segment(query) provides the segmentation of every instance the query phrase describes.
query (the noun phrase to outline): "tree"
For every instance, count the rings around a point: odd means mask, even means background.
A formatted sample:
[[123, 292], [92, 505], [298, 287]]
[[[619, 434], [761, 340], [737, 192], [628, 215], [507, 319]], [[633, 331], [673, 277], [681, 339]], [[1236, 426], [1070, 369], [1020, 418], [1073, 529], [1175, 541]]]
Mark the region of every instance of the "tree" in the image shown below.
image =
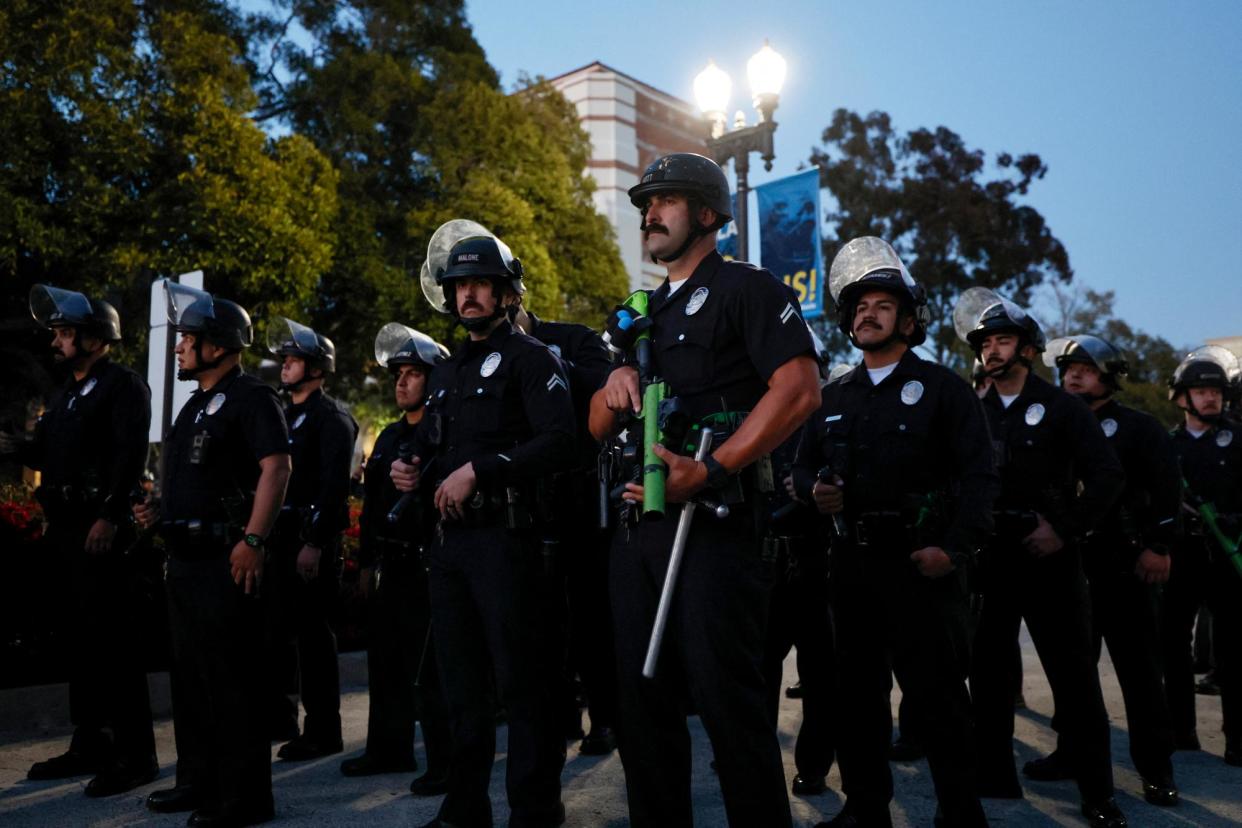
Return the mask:
[[240, 301], [259, 316], [288, 311], [310, 294], [333, 256], [329, 228], [336, 209], [334, 170], [306, 139], [292, 135], [272, 140], [246, 116], [256, 100], [239, 53], [240, 23], [226, 3], [206, 1], [144, 5], [123, 0], [72, 0], [54, 5], [16, 0], [0, 10], [0, 54], [4, 55], [0, 97], [0, 267], [6, 302], [23, 302], [30, 284], [41, 281], [107, 295], [123, 310], [132, 362], [145, 338], [142, 321], [151, 278], [197, 268], [206, 270], [210, 289]]
[[[397, 4], [387, 0], [277, 0], [271, 13], [252, 18], [252, 58], [261, 100], [255, 117], [279, 123], [312, 140], [340, 171], [341, 218], [336, 227], [337, 257], [323, 280], [319, 296], [304, 309], [315, 326], [336, 340], [341, 383], [358, 392], [365, 367], [371, 364], [371, 333], [394, 318], [443, 339], [453, 333], [449, 319], [429, 308], [416, 284], [429, 236], [441, 222], [454, 218], [474, 218], [502, 237], [526, 266], [532, 306], [552, 317], [596, 321], [625, 293], [625, 273], [606, 221], [594, 210], [585, 171], [590, 146], [571, 105], [547, 85], [525, 83], [519, 94], [505, 95], [465, 20], [460, 0]], [[309, 42], [290, 33], [295, 22], [309, 34]]]
[[[917, 129], [903, 135], [896, 134], [887, 113], [873, 112], [866, 116], [838, 108], [822, 136], [823, 147], [813, 150], [810, 161], [819, 167], [821, 182], [836, 203], [827, 216], [833, 227], [824, 240], [824, 260], [829, 263], [842, 244], [859, 235], [879, 235], [894, 246], [916, 280], [926, 287], [933, 321], [926, 346], [940, 361], [964, 371], [970, 367], [968, 350], [956, 340], [951, 321], [953, 307], [961, 291], [976, 284], [996, 289], [1020, 304], [1028, 302], [1033, 289], [1048, 279], [1069, 282], [1073, 276], [1067, 252], [1036, 209], [1019, 201], [1048, 170], [1038, 155], [998, 153], [990, 170], [984, 152], [969, 148], [960, 136], [945, 127]], [[843, 354], [848, 346], [835, 326], [824, 325], [830, 347]]]
[[1170, 427], [1182, 421], [1182, 412], [1168, 398], [1168, 381], [1180, 360], [1177, 350], [1166, 340], [1133, 328], [1114, 314], [1115, 293], [1111, 291], [1099, 292], [1088, 288], [1054, 283], [1047, 288], [1045, 304], [1051, 311], [1044, 320], [1049, 340], [1061, 336], [1090, 333], [1101, 337], [1126, 353], [1129, 371], [1118, 397], [1120, 402], [1148, 412]]

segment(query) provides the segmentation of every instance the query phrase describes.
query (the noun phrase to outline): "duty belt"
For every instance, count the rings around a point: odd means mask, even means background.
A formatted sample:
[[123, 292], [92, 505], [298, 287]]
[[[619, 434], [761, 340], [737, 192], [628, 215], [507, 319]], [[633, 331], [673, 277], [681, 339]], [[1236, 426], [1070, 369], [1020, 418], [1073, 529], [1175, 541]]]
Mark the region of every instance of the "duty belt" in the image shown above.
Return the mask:
[[50, 520], [57, 521], [66, 518], [85, 520], [89, 516], [78, 511], [82, 507], [100, 503], [103, 499], [103, 492], [99, 487], [68, 484], [60, 485], [40, 485], [35, 493], [35, 497]]
[[163, 539], [170, 556], [183, 560], [199, 560], [213, 558], [226, 553], [242, 536], [241, 530], [225, 522], [190, 519], [162, 522], [159, 526], [159, 534]]
[[384, 537], [375, 537], [374, 542], [380, 559], [389, 563], [407, 559], [417, 558], [421, 552], [421, 546], [409, 540]]
[[998, 509], [993, 511], [994, 525], [994, 534], [998, 539], [1007, 540], [1023, 539], [1032, 533], [1038, 525], [1038, 518], [1035, 512], [1031, 510], [1009, 509]]
[[913, 550], [904, 548], [910, 546], [911, 528], [900, 511], [881, 510], [858, 513], [849, 524], [851, 537], [855, 546], [862, 548], [890, 548], [897, 547], [896, 551], [908, 552]]

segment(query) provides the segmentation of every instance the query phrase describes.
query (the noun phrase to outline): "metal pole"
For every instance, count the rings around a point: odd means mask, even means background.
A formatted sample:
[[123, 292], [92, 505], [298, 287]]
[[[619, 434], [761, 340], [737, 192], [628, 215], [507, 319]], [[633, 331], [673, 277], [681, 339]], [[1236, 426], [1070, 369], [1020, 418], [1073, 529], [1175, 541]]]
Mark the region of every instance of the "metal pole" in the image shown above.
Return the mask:
[[734, 154], [734, 159], [737, 182], [736, 204], [735, 209], [737, 214], [735, 219], [737, 234], [737, 257], [739, 261], [751, 261], [748, 243], [748, 192], [749, 149], [744, 149]]

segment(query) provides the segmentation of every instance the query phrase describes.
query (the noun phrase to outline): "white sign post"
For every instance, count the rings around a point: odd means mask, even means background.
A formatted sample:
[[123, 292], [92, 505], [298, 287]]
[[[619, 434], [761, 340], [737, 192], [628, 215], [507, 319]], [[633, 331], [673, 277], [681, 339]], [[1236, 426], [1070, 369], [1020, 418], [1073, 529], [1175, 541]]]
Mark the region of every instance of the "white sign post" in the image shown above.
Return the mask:
[[[194, 381], [179, 381], [175, 379], [175, 359], [173, 353], [176, 333], [168, 323], [166, 295], [164, 285], [167, 279], [159, 279], [151, 284], [149, 347], [147, 381], [151, 390], [152, 415], [148, 441], [154, 443], [162, 442], [168, 429], [183, 405], [187, 402], [195, 387]], [[179, 275], [176, 281], [189, 287], [203, 289], [203, 271], [197, 270]]]

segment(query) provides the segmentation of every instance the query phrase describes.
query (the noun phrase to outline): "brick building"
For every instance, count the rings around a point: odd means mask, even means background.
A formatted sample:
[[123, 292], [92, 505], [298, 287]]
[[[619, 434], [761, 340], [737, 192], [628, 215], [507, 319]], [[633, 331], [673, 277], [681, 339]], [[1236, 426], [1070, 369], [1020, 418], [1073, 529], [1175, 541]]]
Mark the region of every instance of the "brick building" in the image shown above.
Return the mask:
[[656, 158], [672, 152], [687, 151], [707, 154], [706, 141], [708, 126], [695, 106], [601, 63], [596, 62], [551, 79], [550, 83], [576, 106], [582, 125], [590, 135], [592, 145], [589, 172], [599, 186], [594, 196], [597, 208], [613, 225], [632, 289], [655, 287], [665, 276], [665, 269], [643, 256], [638, 214], [629, 201], [626, 192], [637, 183], [644, 168]]

